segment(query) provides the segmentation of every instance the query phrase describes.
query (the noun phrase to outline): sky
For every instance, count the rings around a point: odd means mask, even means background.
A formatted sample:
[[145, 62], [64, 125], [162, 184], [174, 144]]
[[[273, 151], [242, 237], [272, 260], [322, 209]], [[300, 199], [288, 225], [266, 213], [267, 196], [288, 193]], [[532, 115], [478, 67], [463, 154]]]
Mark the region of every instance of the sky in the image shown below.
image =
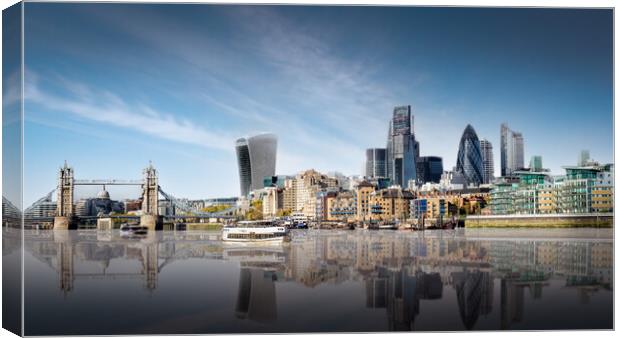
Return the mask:
[[[500, 171], [500, 123], [523, 133], [526, 165], [532, 155], [542, 155], [543, 165], [556, 174], [563, 174], [562, 165], [575, 165], [581, 149], [589, 149], [592, 158], [604, 163], [613, 162], [613, 70], [612, 10], [597, 9], [512, 9], [403, 7], [267, 6], [161, 4], [25, 3], [25, 72], [24, 201], [26, 206], [56, 187], [58, 169], [65, 160], [74, 168], [76, 179], [114, 178], [139, 179], [150, 160], [158, 170], [161, 188], [174, 196], [195, 199], [238, 195], [240, 190], [234, 142], [237, 138], [261, 132], [274, 132], [278, 137], [276, 174], [292, 174], [311, 168], [324, 172], [336, 171], [349, 175], [362, 174], [365, 148], [385, 147], [389, 122], [394, 106], [411, 105], [421, 155], [442, 156], [445, 170], [455, 166], [459, 141], [467, 124], [472, 124], [479, 138], [486, 138], [493, 144], [496, 176]], [[112, 198], [138, 197], [139, 192], [111, 191]]]

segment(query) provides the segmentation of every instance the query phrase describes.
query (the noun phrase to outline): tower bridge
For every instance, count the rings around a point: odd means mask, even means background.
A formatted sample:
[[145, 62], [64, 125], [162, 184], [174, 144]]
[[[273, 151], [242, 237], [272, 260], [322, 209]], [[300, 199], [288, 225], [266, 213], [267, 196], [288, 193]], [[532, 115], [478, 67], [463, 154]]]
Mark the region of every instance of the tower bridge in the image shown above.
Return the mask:
[[[231, 218], [235, 207], [213, 213], [202, 212], [191, 207], [186, 201], [179, 199], [164, 191], [158, 183], [158, 173], [151, 163], [143, 171], [143, 178], [139, 180], [107, 179], [74, 179], [74, 169], [65, 163], [59, 170], [57, 187], [38, 200], [25, 210], [25, 214], [43, 203], [50, 202], [55, 191], [57, 199], [56, 208], [53, 219], [53, 228], [61, 230], [75, 228], [79, 220], [94, 219], [99, 223], [106, 224], [102, 228], [111, 228], [112, 219], [139, 219], [140, 225], [152, 230], [161, 229], [164, 220], [175, 221], [190, 219], [200, 219], [216, 217], [221, 218]], [[95, 186], [97, 185], [104, 186], [108, 185], [117, 186], [141, 186], [141, 199], [140, 215], [115, 215], [93, 216], [78, 216], [75, 211], [74, 192], [76, 186]], [[182, 214], [168, 215], [159, 215], [159, 209], [160, 195]], [[52, 221], [51, 217], [38, 217], [34, 221]]]

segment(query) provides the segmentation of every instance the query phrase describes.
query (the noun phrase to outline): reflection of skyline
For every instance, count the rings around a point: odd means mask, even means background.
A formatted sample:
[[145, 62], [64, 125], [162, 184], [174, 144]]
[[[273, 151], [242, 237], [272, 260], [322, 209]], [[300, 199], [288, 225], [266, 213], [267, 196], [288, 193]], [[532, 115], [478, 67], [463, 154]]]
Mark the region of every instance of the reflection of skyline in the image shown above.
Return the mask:
[[277, 316], [275, 286], [274, 282], [277, 278], [276, 274], [272, 271], [268, 271], [254, 268], [241, 268], [239, 279], [239, 291], [235, 310], [237, 318], [248, 319], [259, 322], [266, 322], [275, 320]]
[[[60, 290], [69, 293], [89, 279], [142, 279], [144, 288], [153, 294], [157, 292], [159, 273], [175, 262], [193, 258], [227, 261], [238, 265], [240, 270], [236, 308], [237, 317], [263, 323], [277, 319], [275, 283], [295, 283], [312, 288], [322, 284], [338, 285], [346, 281], [359, 281], [365, 288], [365, 304], [368, 309], [385, 309], [389, 330], [412, 330], [417, 316], [421, 313], [420, 300], [438, 300], [445, 297], [444, 287], [449, 286], [455, 290], [455, 301], [462, 324], [468, 329], [475, 329], [479, 319], [495, 310], [501, 312], [500, 327], [506, 329], [523, 321], [524, 297], [542, 298], [551, 278], [564, 280], [565, 287], [576, 289], [575, 296], [583, 304], [600, 288], [611, 289], [613, 242], [530, 240], [518, 242], [506, 240], [470, 240], [461, 236], [435, 236], [419, 234], [404, 236], [398, 233], [358, 232], [306, 232], [303, 236], [295, 236], [289, 245], [268, 247], [243, 247], [223, 245], [214, 233], [175, 232], [158, 232], [143, 238], [127, 239], [119, 237], [117, 233], [33, 231], [26, 234], [26, 250], [58, 273]], [[113, 266], [121, 262], [139, 262], [132, 271], [114, 272]], [[500, 279], [501, 288], [495, 293], [493, 280]], [[494, 310], [494, 296], [499, 298]]]
[[453, 273], [453, 284], [456, 290], [460, 316], [465, 327], [469, 330], [473, 329], [477, 320], [480, 315], [486, 315], [491, 312], [493, 303], [493, 281], [488, 271], [470, 270], [464, 270], [466, 271]]

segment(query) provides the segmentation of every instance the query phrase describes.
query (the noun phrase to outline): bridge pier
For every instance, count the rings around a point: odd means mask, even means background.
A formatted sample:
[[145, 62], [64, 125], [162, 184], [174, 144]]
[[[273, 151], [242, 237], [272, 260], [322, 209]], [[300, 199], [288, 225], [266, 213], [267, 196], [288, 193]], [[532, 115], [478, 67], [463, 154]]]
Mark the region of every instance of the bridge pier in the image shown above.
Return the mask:
[[108, 217], [103, 217], [105, 218], [98, 218], [97, 221], [97, 230], [104, 231], [108, 231], [113, 229], [113, 223], [112, 218]]
[[57, 216], [55, 217], [54, 218], [53, 229], [56, 230], [69, 230], [72, 224], [73, 223], [71, 218], [67, 216]]
[[159, 216], [155, 215], [147, 214], [145, 214], [140, 216], [140, 225], [148, 228], [148, 230], [156, 230], [158, 229], [160, 224], [161, 224], [161, 220]]

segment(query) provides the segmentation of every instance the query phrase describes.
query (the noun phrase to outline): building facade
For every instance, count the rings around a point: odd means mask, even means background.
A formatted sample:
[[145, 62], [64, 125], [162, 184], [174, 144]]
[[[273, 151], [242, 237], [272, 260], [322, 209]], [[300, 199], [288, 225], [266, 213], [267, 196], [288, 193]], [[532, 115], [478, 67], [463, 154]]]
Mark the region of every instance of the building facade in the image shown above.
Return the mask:
[[363, 181], [358, 184], [356, 189], [357, 197], [356, 201], [357, 205], [356, 207], [357, 217], [358, 220], [363, 222], [364, 221], [370, 220], [370, 196], [376, 189], [374, 185], [366, 181]]
[[500, 157], [501, 165], [501, 176], [510, 176], [514, 171], [522, 169], [524, 166], [524, 143], [522, 133], [513, 131], [505, 124], [502, 124], [500, 128], [501, 144], [501, 159]]
[[552, 176], [544, 171], [516, 171], [512, 174], [518, 178], [518, 182], [505, 183], [496, 183], [491, 190], [491, 198], [490, 203], [491, 213], [497, 215], [520, 214], [579, 214], [613, 212], [613, 164], [604, 166], [574, 166], [564, 167], [566, 174], [561, 176]]
[[529, 167], [531, 172], [532, 171], [536, 171], [538, 172], [543, 170], [543, 166], [542, 157], [543, 156], [535, 155], [531, 157]]
[[405, 186], [410, 179], [416, 180], [416, 161], [419, 154], [419, 144], [415, 139], [413, 131], [413, 119], [410, 106], [400, 106], [394, 108], [393, 116], [390, 122], [388, 134], [386, 158], [386, 165], [387, 175], [395, 185]]
[[387, 177], [387, 170], [386, 163], [387, 149], [383, 148], [371, 148], [366, 150], [366, 154], [365, 177]]
[[273, 187], [264, 187], [265, 193], [262, 197], [262, 212], [265, 219], [276, 217], [279, 211], [283, 209], [283, 191], [281, 188]]
[[264, 178], [268, 176], [274, 176], [275, 172], [277, 145], [277, 135], [265, 133], [246, 138], [239, 138], [236, 142], [236, 152], [238, 164], [241, 196], [247, 196], [251, 190], [261, 189], [264, 184]]
[[410, 212], [410, 201], [415, 197], [410, 191], [404, 190], [399, 187], [393, 187], [391, 188], [375, 191], [370, 194], [369, 199], [370, 220], [375, 221], [403, 221], [409, 218]]
[[465, 183], [469, 186], [479, 186], [483, 181], [483, 167], [481, 150], [479, 141], [475, 131], [472, 126], [468, 124], [464, 131], [460, 141], [457, 159], [456, 171], [464, 175], [465, 179]]
[[480, 140], [480, 145], [482, 158], [483, 172], [483, 184], [488, 184], [492, 182], [494, 178], [494, 164], [493, 151], [493, 147], [491, 142], [484, 138]]
[[417, 183], [422, 184], [430, 182], [435, 183], [439, 183], [443, 172], [443, 162], [441, 157], [433, 156], [422, 156], [418, 158], [416, 165], [417, 173]]
[[357, 218], [357, 202], [356, 195], [352, 192], [343, 192], [333, 194], [327, 198], [326, 203], [326, 207], [327, 215], [326, 219], [330, 221], [341, 221], [348, 222], [355, 221]]

